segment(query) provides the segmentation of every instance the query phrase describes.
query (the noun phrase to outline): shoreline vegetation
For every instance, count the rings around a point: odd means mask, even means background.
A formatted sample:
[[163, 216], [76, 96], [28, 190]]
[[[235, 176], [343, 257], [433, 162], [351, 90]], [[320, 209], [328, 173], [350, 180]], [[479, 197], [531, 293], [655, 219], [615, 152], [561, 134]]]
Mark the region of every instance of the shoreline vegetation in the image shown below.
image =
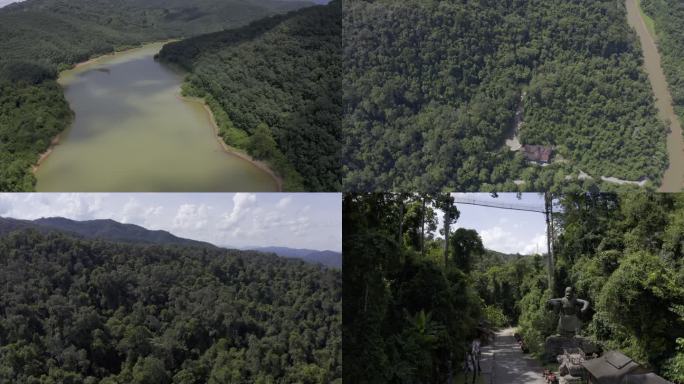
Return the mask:
[[193, 96], [185, 96], [179, 93], [177, 98], [189, 103], [197, 103], [201, 105], [206, 112], [213, 128], [214, 136], [217, 141], [225, 153], [238, 157], [250, 163], [256, 167], [269, 174], [273, 178], [277, 185], [277, 192], [283, 192], [283, 188], [284, 182], [283, 178], [274, 171], [267, 162], [261, 161], [254, 158], [247, 153], [225, 142], [220, 133], [220, 128], [216, 120], [214, 112], [204, 98]]
[[182, 89], [182, 96], [200, 97], [211, 110], [219, 129], [219, 135], [229, 146], [245, 152], [252, 158], [265, 163], [284, 180], [283, 189], [287, 191], [337, 191], [342, 189], [340, 159], [342, 138], [340, 126], [342, 113], [341, 74], [341, 2], [335, 0], [326, 5], [314, 6], [257, 21], [243, 27], [195, 37], [165, 45], [158, 55], [160, 61], [182, 69], [188, 74]]
[[59, 145], [62, 135], [71, 125], [74, 122], [72, 121], [66, 129], [58, 134], [52, 139], [48, 148], [45, 152], [41, 153], [36, 163], [32, 165], [31, 170], [34, 176], [40, 167], [47, 159], [51, 154], [56, 146]]
[[[226, 154], [235, 156], [248, 162], [271, 176], [276, 183], [278, 192], [282, 192], [284, 187], [284, 179], [278, 174], [265, 162], [257, 160], [241, 150], [226, 143], [220, 135], [220, 129], [218, 125], [213, 111], [204, 98], [193, 96], [183, 96], [180, 90], [177, 97], [183, 101], [189, 103], [199, 103], [207, 113], [214, 132], [215, 137]], [[146, 42], [134, 47], [127, 47], [124, 49], [117, 49], [108, 53], [92, 57], [85, 61], [77, 63], [66, 69], [59, 72], [57, 82], [63, 89], [63, 85], [59, 82], [65, 72], [71, 71], [89, 65], [93, 65], [104, 59], [120, 54], [124, 54], [151, 45], [164, 45], [172, 42], [179, 41], [179, 39], [170, 39], [170, 40]], [[39, 154], [38, 159], [31, 167], [31, 172], [35, 175], [43, 163], [47, 160], [54, 150], [60, 143], [62, 136], [73, 125], [73, 117], [65, 129], [53, 137], [48, 148], [43, 152]], [[182, 76], [187, 76], [189, 73], [178, 66], [172, 66], [172, 70], [176, 71], [180, 71]], [[159, 63], [162, 65], [169, 66], [167, 63]], [[184, 79], [182, 85], [188, 83]]]

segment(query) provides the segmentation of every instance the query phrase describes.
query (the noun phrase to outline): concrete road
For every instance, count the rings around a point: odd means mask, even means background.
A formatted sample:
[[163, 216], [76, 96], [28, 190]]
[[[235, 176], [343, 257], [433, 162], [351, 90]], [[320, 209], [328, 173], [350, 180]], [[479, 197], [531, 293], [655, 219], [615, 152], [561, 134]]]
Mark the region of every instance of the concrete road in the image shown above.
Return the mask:
[[482, 348], [482, 365], [483, 372], [488, 384], [546, 384], [542, 376], [543, 368], [536, 360], [527, 355], [523, 354], [513, 336], [516, 328], [508, 328], [496, 333], [496, 337], [494, 343]]

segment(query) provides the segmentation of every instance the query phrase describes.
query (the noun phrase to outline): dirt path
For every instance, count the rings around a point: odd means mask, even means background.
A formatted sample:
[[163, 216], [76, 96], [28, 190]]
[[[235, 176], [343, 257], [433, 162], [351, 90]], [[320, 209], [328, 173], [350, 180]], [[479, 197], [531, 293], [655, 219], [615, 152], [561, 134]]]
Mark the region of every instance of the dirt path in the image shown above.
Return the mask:
[[483, 354], [482, 363], [483, 374], [489, 374], [485, 377], [489, 379], [486, 383], [491, 384], [546, 384], [541, 375], [543, 368], [539, 363], [528, 355], [523, 354], [513, 336], [516, 328], [508, 328], [496, 333], [496, 337], [494, 343], [483, 348], [482, 351]]
[[684, 189], [684, 140], [682, 136], [682, 129], [680, 121], [674, 111], [672, 99], [664, 73], [662, 69], [660, 55], [653, 37], [649, 32], [645, 22], [642, 17], [636, 0], [626, 0], [628, 23], [634, 28], [640, 39], [644, 58], [644, 68], [648, 75], [654, 93], [656, 97], [656, 106], [662, 119], [670, 122], [670, 132], [667, 138], [667, 146], [669, 166], [664, 175], [660, 189], [661, 192], [678, 192]]

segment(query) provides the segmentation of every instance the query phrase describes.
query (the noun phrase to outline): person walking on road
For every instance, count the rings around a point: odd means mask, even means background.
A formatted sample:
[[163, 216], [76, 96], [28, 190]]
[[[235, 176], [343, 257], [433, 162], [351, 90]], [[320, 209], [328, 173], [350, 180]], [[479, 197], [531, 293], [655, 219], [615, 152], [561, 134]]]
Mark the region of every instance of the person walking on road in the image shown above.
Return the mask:
[[477, 338], [472, 341], [471, 347], [471, 351], [473, 358], [476, 371], [478, 374], [481, 373], [480, 361], [481, 357], [481, 342], [479, 338]]

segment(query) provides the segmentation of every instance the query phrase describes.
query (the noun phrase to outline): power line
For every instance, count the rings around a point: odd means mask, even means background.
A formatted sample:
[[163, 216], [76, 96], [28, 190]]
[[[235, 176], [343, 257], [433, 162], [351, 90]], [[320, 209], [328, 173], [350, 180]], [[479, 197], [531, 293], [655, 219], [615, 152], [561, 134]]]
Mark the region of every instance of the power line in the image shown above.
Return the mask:
[[472, 205], [488, 207], [493, 208], [531, 212], [541, 213], [545, 214], [547, 210], [543, 207], [525, 204], [519, 204], [481, 200], [459, 196], [454, 196], [455, 203], [468, 205]]
[[547, 245], [547, 255], [548, 281], [549, 287], [553, 287], [553, 275], [554, 267], [552, 239], [553, 233], [553, 222], [552, 218], [553, 212], [553, 202], [549, 195], [545, 195], [545, 206], [541, 207], [527, 204], [517, 204], [505, 202], [497, 202], [470, 198], [462, 196], [454, 196], [454, 202], [460, 204], [480, 206], [500, 209], [520, 211], [539, 213], [544, 214], [546, 219]]

